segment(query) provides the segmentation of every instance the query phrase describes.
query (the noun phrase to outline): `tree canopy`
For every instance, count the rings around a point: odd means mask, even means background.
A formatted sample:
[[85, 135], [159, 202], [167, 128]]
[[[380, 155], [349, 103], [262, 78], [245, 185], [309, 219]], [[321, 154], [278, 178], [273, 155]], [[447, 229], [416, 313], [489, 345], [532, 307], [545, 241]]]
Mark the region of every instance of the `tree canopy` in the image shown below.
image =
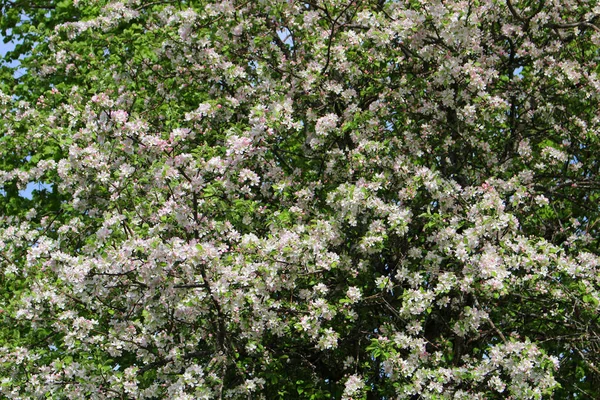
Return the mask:
[[[0, 393], [4, 398], [177, 399], [592, 399], [600, 397], [600, 260], [599, 256], [600, 144], [600, 4], [594, 0], [230, 0], [126, 1], [86, 0], [0, 1], [0, 33], [17, 47], [4, 57], [0, 73]], [[38, 183], [30, 196], [22, 192], [31, 183]]]

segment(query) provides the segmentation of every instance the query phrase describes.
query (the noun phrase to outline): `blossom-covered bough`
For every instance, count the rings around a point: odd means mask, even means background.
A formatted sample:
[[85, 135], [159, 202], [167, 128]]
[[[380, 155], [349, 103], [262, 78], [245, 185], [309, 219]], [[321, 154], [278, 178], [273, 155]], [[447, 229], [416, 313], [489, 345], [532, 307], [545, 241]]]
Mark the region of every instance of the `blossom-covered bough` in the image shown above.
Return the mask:
[[[23, 69], [15, 74], [6, 66], [1, 71], [0, 202], [0, 394], [4, 398], [191, 399], [234, 398], [379, 399], [590, 399], [600, 396], [600, 277], [598, 252], [600, 101], [600, 5], [591, 0], [536, 1], [512, 0], [139, 1], [49, 0], [43, 4], [2, 0], [2, 34], [23, 44], [5, 58], [21, 56]], [[22, 192], [33, 182], [38, 183], [32, 194]]]

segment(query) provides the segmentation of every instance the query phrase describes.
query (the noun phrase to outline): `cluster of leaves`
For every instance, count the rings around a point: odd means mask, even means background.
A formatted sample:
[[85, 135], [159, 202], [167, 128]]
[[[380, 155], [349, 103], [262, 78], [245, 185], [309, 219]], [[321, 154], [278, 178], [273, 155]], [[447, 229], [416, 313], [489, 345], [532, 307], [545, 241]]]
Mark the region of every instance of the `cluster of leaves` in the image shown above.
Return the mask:
[[[0, 83], [0, 292], [0, 392], [3, 397], [110, 398], [502, 399], [593, 398], [600, 396], [600, 260], [598, 253], [600, 86], [598, 58], [600, 4], [592, 0], [549, 2], [482, 0], [162, 1], [49, 0], [38, 2], [0, 0], [2, 36], [19, 44], [3, 61]], [[22, 191], [34, 182], [39, 186], [30, 196]]]

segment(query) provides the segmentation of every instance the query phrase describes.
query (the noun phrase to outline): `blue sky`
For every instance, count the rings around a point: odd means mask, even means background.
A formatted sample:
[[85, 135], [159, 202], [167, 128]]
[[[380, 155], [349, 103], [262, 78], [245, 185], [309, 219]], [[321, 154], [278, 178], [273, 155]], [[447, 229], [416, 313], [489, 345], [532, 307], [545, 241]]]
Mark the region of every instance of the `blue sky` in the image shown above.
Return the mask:
[[[6, 53], [6, 52], [11, 50], [13, 46], [12, 45], [11, 43], [6, 44], [2, 42], [1, 44], [0, 42], [0, 53], [3, 57]], [[1, 38], [2, 38], [1, 34], [0, 37]]]
[[[33, 190], [37, 189], [41, 189], [45, 186], [41, 183], [37, 182], [30, 182], [24, 191], [23, 189], [20, 193], [20, 195], [27, 198], [31, 198]], [[14, 48], [14, 44], [10, 42], [4, 44], [2, 35], [0, 33], [0, 56], [4, 56], [7, 52], [12, 50]], [[0, 186], [0, 195], [2, 192]]]
[[8, 43], [4, 43], [3, 41], [4, 37], [0, 34], [0, 55], [3, 56], [9, 51], [10, 51], [14, 48], [14, 44], [10, 42]]

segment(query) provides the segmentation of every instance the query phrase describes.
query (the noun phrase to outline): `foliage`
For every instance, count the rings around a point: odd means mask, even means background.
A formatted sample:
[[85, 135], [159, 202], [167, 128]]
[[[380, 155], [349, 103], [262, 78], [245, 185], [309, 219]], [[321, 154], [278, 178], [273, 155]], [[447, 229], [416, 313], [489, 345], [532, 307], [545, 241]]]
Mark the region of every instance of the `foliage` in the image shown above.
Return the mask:
[[[0, 81], [0, 211], [0, 393], [7, 398], [50, 398], [481, 399], [600, 398], [600, 285], [598, 235], [600, 96], [598, 57], [600, 4], [593, 0], [548, 2], [486, 0], [150, 1], [47, 0], [43, 3], [1, 0], [1, 35], [20, 44], [5, 58]], [[18, 59], [25, 72], [18, 74], [6, 62]], [[30, 197], [22, 192], [32, 182], [40, 183]]]

